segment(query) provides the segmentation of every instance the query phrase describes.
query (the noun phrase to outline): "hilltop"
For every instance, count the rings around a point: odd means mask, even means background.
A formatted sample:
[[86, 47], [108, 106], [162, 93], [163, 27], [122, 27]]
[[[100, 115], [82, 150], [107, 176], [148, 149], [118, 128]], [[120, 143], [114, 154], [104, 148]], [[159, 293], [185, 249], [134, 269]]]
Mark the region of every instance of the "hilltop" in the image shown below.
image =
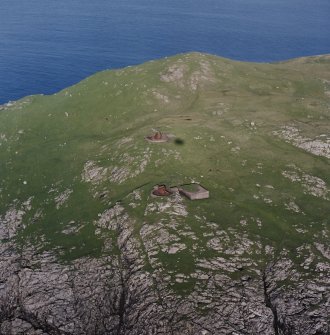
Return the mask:
[[[50, 96], [35, 95], [0, 106], [0, 324], [0, 334], [300, 334], [329, 334], [329, 303], [330, 251], [329, 247], [330, 157], [330, 55], [316, 56], [269, 64], [238, 62], [206, 54], [189, 53], [124, 69], [100, 72], [69, 88]], [[198, 182], [209, 191], [210, 198], [192, 201], [175, 192], [169, 197], [151, 197], [153, 186], [163, 184], [172, 187]], [[157, 130], [167, 134], [169, 142], [151, 143], [144, 138]]]

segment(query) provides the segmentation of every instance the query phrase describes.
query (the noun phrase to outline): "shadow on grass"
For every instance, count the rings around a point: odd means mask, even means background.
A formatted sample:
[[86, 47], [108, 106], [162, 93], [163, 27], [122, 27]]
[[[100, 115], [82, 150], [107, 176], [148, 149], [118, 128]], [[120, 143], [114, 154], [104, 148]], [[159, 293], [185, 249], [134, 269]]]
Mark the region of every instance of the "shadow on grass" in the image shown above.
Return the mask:
[[184, 145], [184, 140], [180, 138], [176, 138], [174, 141], [175, 144], [178, 145]]

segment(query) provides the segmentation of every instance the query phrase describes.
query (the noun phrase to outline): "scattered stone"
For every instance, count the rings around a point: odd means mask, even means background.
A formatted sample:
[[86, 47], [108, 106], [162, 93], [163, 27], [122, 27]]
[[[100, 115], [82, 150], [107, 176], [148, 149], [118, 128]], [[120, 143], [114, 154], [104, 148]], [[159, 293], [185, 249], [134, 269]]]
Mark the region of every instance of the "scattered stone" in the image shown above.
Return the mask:
[[74, 190], [68, 189], [67, 189], [60, 194], [55, 197], [56, 208], [58, 209], [65, 204], [68, 200], [70, 196], [73, 191]]
[[318, 156], [322, 156], [330, 159], [330, 137], [325, 140], [323, 136], [319, 136], [314, 139], [309, 138], [301, 136], [298, 128], [291, 126], [283, 126], [280, 130], [272, 132], [273, 134], [280, 137], [284, 139], [288, 142], [293, 144], [293, 145], [313, 154]]

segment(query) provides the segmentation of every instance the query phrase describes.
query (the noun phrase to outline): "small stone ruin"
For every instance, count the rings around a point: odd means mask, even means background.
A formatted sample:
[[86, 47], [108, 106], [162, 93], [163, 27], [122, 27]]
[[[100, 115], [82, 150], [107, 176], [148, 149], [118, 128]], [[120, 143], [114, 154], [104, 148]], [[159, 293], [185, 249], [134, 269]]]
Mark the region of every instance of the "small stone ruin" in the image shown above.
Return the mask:
[[152, 193], [152, 195], [157, 196], [168, 196], [172, 194], [173, 192], [169, 189], [165, 186], [167, 185], [156, 185], [153, 190]]
[[169, 196], [173, 194], [178, 192], [182, 195], [186, 196], [188, 199], [193, 200], [198, 200], [205, 199], [209, 198], [209, 191], [199, 184], [195, 183], [191, 183], [193, 184], [188, 184], [182, 185], [178, 187], [174, 187], [168, 188], [166, 185], [162, 184], [154, 186], [154, 188], [151, 192], [152, 196], [158, 196], [160, 197], [165, 196]]
[[144, 138], [147, 140], [147, 141], [155, 143], [163, 143], [168, 141], [169, 140], [168, 136], [160, 131], [156, 131], [153, 135], [150, 135]]

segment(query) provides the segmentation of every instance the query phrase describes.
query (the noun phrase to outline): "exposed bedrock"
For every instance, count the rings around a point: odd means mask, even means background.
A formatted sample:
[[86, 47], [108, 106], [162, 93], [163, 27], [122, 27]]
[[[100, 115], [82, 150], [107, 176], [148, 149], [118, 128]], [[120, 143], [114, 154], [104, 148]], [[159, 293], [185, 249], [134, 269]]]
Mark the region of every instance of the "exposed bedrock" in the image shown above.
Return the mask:
[[[328, 269], [320, 267], [320, 272], [307, 280], [302, 280], [292, 261], [284, 255], [271, 263], [256, 276], [241, 275], [238, 279], [233, 280], [230, 276], [212, 270], [206, 274], [197, 271], [195, 288], [185, 296], [175, 294], [166, 281], [161, 269], [154, 268], [153, 272], [146, 269], [148, 250], [140, 251], [147, 247], [133, 233], [134, 221], [118, 206], [103, 224], [118, 231], [117, 241], [119, 252], [118, 256], [104, 256], [97, 259], [87, 258], [79, 259], [69, 264], [60, 264], [50, 252], [37, 253], [31, 246], [20, 250], [10, 241], [1, 245], [0, 277], [0, 301], [1, 305], [0, 320], [0, 334], [6, 335], [13, 334], [140, 334], [275, 334], [329, 334], [329, 317], [330, 313]], [[282, 285], [288, 278], [294, 283], [287, 287]]]

